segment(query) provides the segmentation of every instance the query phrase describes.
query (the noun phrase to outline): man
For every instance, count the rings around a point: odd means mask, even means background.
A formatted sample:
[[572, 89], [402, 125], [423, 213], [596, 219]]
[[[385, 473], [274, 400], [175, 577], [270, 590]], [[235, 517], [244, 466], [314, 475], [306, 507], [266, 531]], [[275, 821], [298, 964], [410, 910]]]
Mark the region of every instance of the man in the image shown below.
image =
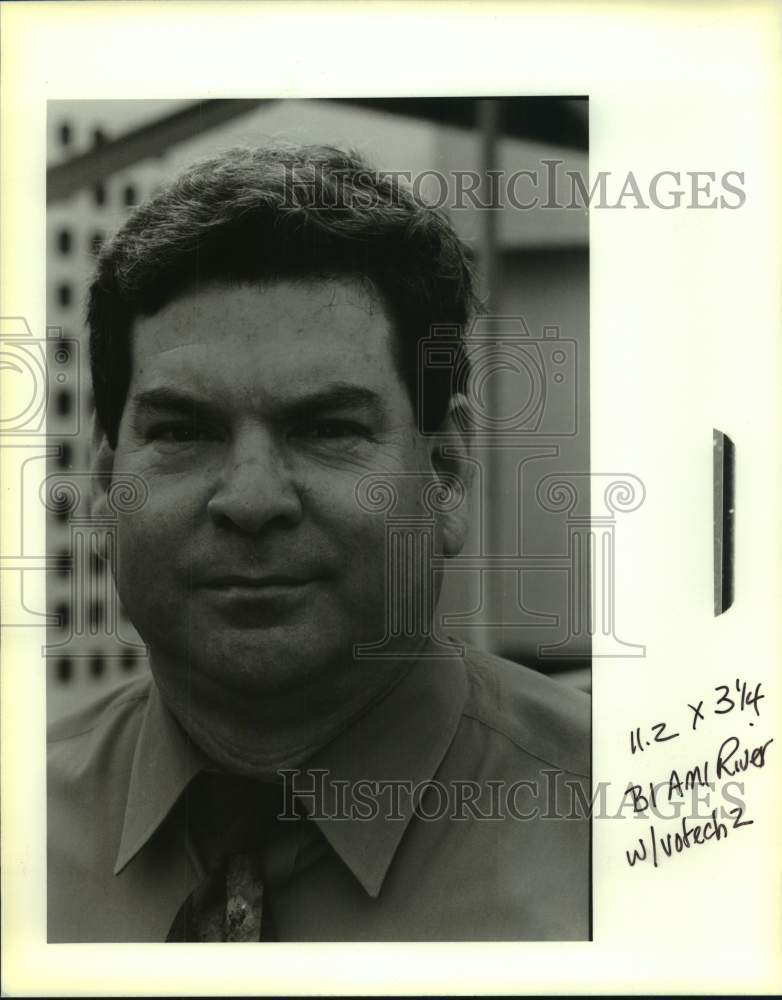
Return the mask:
[[[439, 578], [426, 570], [424, 535], [441, 557], [459, 553], [467, 530], [466, 504], [458, 501], [470, 482], [469, 415], [455, 372], [466, 370], [463, 346], [456, 344], [452, 371], [419, 369], [419, 343], [436, 324], [464, 330], [474, 304], [466, 251], [446, 220], [358, 159], [329, 147], [277, 147], [232, 151], [193, 168], [133, 215], [100, 257], [90, 295], [91, 363], [98, 428], [95, 510], [106, 508], [109, 483], [124, 475], [143, 480], [149, 497], [140, 510], [120, 515], [114, 575], [121, 600], [150, 651], [151, 677], [131, 684], [54, 727], [49, 748], [49, 941], [585, 939], [588, 935], [588, 823], [576, 803], [588, 801], [588, 698], [493, 655], [446, 645], [431, 629]], [[401, 553], [387, 544], [386, 515], [369, 501], [378, 486], [391, 492], [395, 512], [414, 527]], [[451, 492], [451, 502], [432, 504], [431, 487]]]

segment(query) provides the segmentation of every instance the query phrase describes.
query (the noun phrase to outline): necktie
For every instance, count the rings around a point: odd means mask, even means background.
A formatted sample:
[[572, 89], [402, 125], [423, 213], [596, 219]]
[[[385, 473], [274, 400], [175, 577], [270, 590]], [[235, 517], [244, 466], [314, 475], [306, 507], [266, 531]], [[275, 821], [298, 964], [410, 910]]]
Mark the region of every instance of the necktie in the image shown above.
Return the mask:
[[174, 921], [167, 937], [167, 941], [204, 942], [257, 942], [263, 939], [274, 940], [274, 935], [269, 912], [264, 912], [263, 901], [264, 891], [260, 855], [256, 853], [236, 853], [227, 856], [185, 900]]
[[[270, 878], [268, 842], [276, 813], [282, 808], [278, 787], [226, 775], [206, 773], [195, 780], [187, 791], [184, 804], [193, 838], [206, 862], [207, 875], [180, 907], [166, 938], [167, 942], [198, 942], [275, 940], [270, 908], [264, 905], [264, 885]], [[293, 866], [295, 851], [289, 850], [286, 867], [288, 875]], [[290, 846], [294, 845], [293, 830], [289, 828], [285, 841]]]

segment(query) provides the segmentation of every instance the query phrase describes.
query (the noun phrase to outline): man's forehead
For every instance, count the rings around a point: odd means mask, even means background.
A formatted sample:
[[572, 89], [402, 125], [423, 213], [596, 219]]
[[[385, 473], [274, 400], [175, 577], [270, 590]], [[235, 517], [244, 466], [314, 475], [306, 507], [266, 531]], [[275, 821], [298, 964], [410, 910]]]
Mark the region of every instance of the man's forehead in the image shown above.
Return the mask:
[[256, 343], [265, 350], [277, 348], [281, 353], [306, 338], [309, 351], [315, 350], [319, 342], [336, 347], [345, 341], [352, 341], [355, 348], [362, 342], [384, 344], [392, 337], [392, 326], [380, 299], [371, 289], [349, 278], [335, 279], [284, 281], [262, 284], [235, 284], [213, 283], [190, 288], [165, 305], [152, 316], [138, 317], [134, 323], [132, 341], [143, 353], [166, 351], [186, 346], [219, 349], [226, 339], [245, 340], [248, 350]]
[[356, 281], [332, 279], [312, 282], [288, 281], [259, 286], [213, 284], [188, 291], [155, 314], [136, 321], [132, 341], [132, 394], [161, 386], [186, 389], [197, 395], [234, 391], [284, 398], [310, 394], [329, 384], [350, 383], [377, 392], [397, 381], [392, 328], [380, 301]]
[[242, 320], [249, 328], [254, 324], [259, 329], [270, 320], [283, 321], [306, 328], [312, 320], [327, 320], [348, 327], [370, 319], [390, 325], [382, 298], [368, 280], [350, 276], [309, 277], [271, 281], [243, 282], [210, 281], [187, 286], [151, 316], [137, 318], [133, 331], [162, 328], [171, 329], [205, 315], [219, 319]]

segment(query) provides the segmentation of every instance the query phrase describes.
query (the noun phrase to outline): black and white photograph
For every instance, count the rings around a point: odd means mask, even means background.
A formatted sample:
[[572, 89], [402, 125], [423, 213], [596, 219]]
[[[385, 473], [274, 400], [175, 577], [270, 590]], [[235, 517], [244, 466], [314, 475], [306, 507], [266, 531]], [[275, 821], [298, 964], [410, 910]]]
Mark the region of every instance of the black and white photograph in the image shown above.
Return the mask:
[[414, 2], [0, 2], [0, 992], [4, 996], [778, 996], [782, 988], [779, 607], [782, 600], [782, 475], [779, 467], [782, 273], [782, 8], [770, 0]]
[[48, 938], [49, 942], [587, 940], [590, 936], [590, 574], [588, 378], [587, 101], [584, 97], [518, 98], [52, 102], [48, 110], [48, 332], [58, 373], [49, 400], [49, 439], [62, 429], [46, 480], [49, 551], [60, 569], [49, 580], [48, 711]]

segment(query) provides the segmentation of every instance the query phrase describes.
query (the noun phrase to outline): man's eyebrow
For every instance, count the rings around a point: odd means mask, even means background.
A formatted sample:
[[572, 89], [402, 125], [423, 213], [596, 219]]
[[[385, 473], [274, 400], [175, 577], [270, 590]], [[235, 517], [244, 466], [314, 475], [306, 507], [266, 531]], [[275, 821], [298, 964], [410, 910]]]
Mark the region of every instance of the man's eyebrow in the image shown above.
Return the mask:
[[147, 390], [134, 395], [132, 402], [135, 409], [138, 413], [151, 412], [172, 412], [190, 417], [199, 416], [218, 416], [219, 408], [209, 402], [176, 389], [164, 387]]
[[[385, 409], [380, 395], [370, 388], [336, 381], [299, 397], [281, 401], [275, 408], [277, 417], [295, 418], [331, 409], [368, 408], [380, 416]], [[191, 417], [218, 417], [221, 409], [208, 401], [173, 388], [159, 387], [140, 392], [133, 397], [133, 406], [137, 412], [172, 412]]]
[[382, 398], [370, 388], [346, 383], [338, 382], [328, 384], [314, 391], [284, 402], [281, 406], [283, 413], [288, 416], [306, 415], [311, 413], [333, 409], [368, 408], [380, 416], [384, 409]]

